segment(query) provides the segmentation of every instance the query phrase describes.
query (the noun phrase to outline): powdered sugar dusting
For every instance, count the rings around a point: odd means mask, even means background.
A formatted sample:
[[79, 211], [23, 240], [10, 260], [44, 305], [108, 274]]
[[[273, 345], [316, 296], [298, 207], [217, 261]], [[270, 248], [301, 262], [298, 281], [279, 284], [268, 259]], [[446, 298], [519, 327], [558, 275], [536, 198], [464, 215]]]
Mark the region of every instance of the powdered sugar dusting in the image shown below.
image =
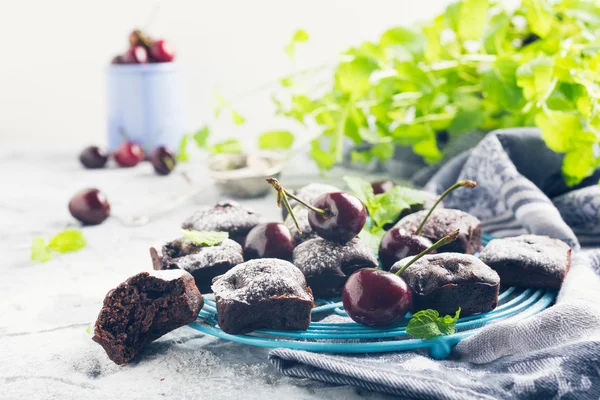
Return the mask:
[[[401, 276], [414, 291], [420, 294], [427, 294], [445, 285], [451, 284], [472, 283], [485, 283], [493, 285], [499, 284], [500, 278], [498, 274], [478, 258], [472, 255], [456, 253], [442, 253], [425, 255], [410, 266], [403, 272]], [[395, 273], [413, 257], [407, 257], [394, 264], [390, 271]]]
[[218, 301], [240, 302], [249, 304], [284, 296], [298, 298], [305, 301], [313, 302], [313, 296], [307, 289], [306, 281], [301, 271], [292, 264], [284, 260], [264, 258], [252, 260], [238, 265], [216, 280], [212, 285], [212, 289]]
[[514, 268], [520, 268], [525, 272], [529, 271], [537, 273], [545, 273], [549, 275], [560, 274], [564, 274], [569, 264], [570, 248], [568, 245], [560, 240], [551, 238], [546, 236], [530, 235], [523, 235], [515, 237], [491, 240], [481, 253], [480, 257], [483, 262], [492, 266], [499, 264]]
[[302, 206], [296, 206], [293, 210], [297, 220], [298, 224], [301, 229], [302, 233], [299, 232], [292, 218], [288, 216], [285, 221], [285, 224], [293, 235], [296, 241], [297, 245], [312, 238], [316, 238], [317, 234], [313, 230], [309, 223], [308, 216], [309, 210]]
[[217, 203], [214, 207], [207, 206], [203, 207], [183, 222], [182, 229], [191, 229], [201, 231], [219, 231], [228, 232], [233, 234], [246, 233], [255, 226], [260, 223], [260, 215], [252, 210], [241, 205], [237, 201], [230, 200]]
[[183, 270], [179, 269], [174, 269], [170, 270], [154, 270], [147, 272], [150, 276], [166, 281], [171, 281], [179, 279], [187, 275], [191, 279], [192, 279], [191, 275], [187, 272]]
[[[220, 245], [201, 247], [197, 248], [195, 252], [178, 258], [168, 259], [167, 264], [177, 264], [178, 267], [191, 272], [201, 268], [208, 267], [222, 263], [229, 263], [234, 266], [243, 262], [242, 247], [236, 242], [230, 239], [225, 239]], [[163, 257], [165, 256], [163, 250]]]
[[342, 266], [350, 263], [355, 264], [364, 263], [366, 267], [377, 267], [377, 260], [371, 249], [366, 246], [356, 238], [345, 244], [340, 244], [328, 241], [322, 238], [316, 238], [304, 242], [295, 248], [293, 255], [294, 264], [307, 276], [320, 275], [323, 270], [330, 269], [337, 270], [342, 274]]

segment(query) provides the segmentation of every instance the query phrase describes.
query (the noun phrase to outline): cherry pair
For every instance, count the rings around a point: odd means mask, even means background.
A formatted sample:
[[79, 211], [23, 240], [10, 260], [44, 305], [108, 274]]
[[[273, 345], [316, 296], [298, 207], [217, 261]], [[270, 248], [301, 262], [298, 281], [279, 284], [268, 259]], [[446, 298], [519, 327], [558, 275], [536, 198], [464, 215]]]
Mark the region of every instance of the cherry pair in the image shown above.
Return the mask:
[[175, 56], [175, 52], [173, 46], [167, 41], [162, 39], [158, 40], [153, 40], [141, 30], [137, 29], [129, 35], [129, 42], [130, 46], [126, 52], [122, 55], [118, 55], [113, 58], [112, 64], [142, 64], [156, 62], [172, 62]]

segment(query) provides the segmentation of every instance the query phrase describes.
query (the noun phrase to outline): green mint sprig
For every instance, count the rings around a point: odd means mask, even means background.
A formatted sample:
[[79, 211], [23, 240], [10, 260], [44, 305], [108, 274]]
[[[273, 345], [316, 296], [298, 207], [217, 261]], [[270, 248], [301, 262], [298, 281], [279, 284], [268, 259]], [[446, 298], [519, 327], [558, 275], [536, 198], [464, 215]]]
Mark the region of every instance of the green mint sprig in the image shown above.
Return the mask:
[[460, 306], [453, 317], [448, 315], [441, 317], [437, 311], [430, 309], [419, 311], [413, 315], [408, 324], [406, 330], [407, 333], [413, 337], [420, 339], [427, 339], [443, 335], [453, 334], [456, 329], [456, 324], [460, 315], [461, 309]]
[[39, 236], [33, 238], [32, 244], [31, 257], [32, 261], [45, 262], [51, 260], [53, 256], [53, 252], [63, 253], [77, 251], [86, 246], [87, 242], [81, 231], [74, 229], [67, 229], [52, 237], [47, 244], [44, 238]]
[[228, 232], [204, 231], [199, 231], [182, 229], [183, 236], [190, 240], [195, 244], [201, 246], [215, 246], [220, 244], [229, 237]]

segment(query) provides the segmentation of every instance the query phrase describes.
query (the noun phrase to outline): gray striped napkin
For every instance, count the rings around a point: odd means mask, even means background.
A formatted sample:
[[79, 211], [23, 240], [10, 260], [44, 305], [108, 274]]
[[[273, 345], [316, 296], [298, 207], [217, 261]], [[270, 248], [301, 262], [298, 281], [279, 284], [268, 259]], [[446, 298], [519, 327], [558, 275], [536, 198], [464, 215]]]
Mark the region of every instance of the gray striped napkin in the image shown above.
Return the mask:
[[[445, 202], [445, 207], [460, 208], [482, 219], [484, 231], [498, 237], [513, 236], [527, 232], [559, 238], [568, 243], [576, 250], [571, 268], [554, 306], [526, 320], [507, 320], [486, 327], [456, 346], [451, 360], [435, 361], [418, 352], [363, 355], [330, 355], [283, 349], [272, 350], [268, 358], [282, 374], [338, 384], [353, 385], [406, 398], [465, 399], [508, 399], [519, 398], [542, 399], [599, 399], [600, 394], [600, 189], [597, 184], [600, 172], [573, 188], [565, 187], [561, 175], [561, 156], [546, 148], [537, 130], [526, 128], [492, 132], [472, 150], [461, 154], [448, 162], [436, 172], [425, 186], [428, 190], [438, 193], [461, 178], [478, 181], [478, 189], [455, 191]], [[592, 248], [579, 251], [581, 245]]]

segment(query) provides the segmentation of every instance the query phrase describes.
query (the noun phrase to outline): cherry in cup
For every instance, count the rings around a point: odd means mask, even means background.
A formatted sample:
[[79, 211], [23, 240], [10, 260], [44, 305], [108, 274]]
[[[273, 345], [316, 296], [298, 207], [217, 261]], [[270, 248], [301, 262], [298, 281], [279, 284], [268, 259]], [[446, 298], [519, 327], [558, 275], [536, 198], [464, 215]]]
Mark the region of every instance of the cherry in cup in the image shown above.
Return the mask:
[[89, 225], [96, 225], [102, 223], [110, 214], [110, 205], [107, 199], [102, 192], [95, 188], [91, 188], [80, 191], [73, 196], [69, 202], [68, 207], [72, 216], [84, 224]]
[[151, 45], [150, 50], [151, 57], [153, 61], [162, 62], [172, 62], [175, 56], [175, 52], [174, 48], [171, 43], [166, 40], [159, 40], [153, 41]]
[[142, 148], [137, 144], [133, 142], [129, 141], [125, 141], [117, 148], [114, 154], [114, 158], [117, 163], [122, 167], [132, 167], [136, 165], [140, 162], [144, 160], [144, 152]]
[[366, 209], [362, 202], [356, 197], [350, 194], [341, 192], [326, 193], [320, 196], [311, 204], [309, 204], [288, 191], [274, 178], [267, 178], [267, 182], [271, 184], [277, 193], [277, 203], [279, 207], [283, 203], [294, 222], [299, 232], [301, 231], [287, 198], [290, 197], [309, 209], [308, 218], [309, 223], [314, 232], [321, 237], [332, 242], [345, 243], [357, 236], [364, 226], [366, 221]]
[[382, 267], [385, 271], [389, 270], [394, 263], [406, 257], [419, 254], [432, 245], [430, 240], [420, 235], [429, 217], [438, 204], [451, 192], [460, 187], [473, 188], [477, 186], [476, 182], [469, 180], [464, 180], [456, 183], [446, 190], [438, 199], [426, 215], [419, 226], [415, 234], [411, 234], [399, 228], [392, 228], [383, 236], [379, 250], [379, 256]]
[[125, 53], [123, 57], [124, 63], [129, 64], [143, 64], [148, 63], [149, 59], [147, 50], [144, 46], [140, 45], [136, 45], [129, 48]]
[[291, 260], [296, 243], [295, 238], [287, 227], [282, 223], [273, 222], [260, 224], [253, 228], [247, 235], [244, 246], [244, 259], [247, 261], [251, 259], [262, 258], [277, 258], [285, 260]]
[[396, 273], [370, 268], [361, 269], [353, 273], [346, 282], [342, 290], [342, 300], [344, 308], [351, 319], [360, 324], [373, 327], [384, 327], [392, 325], [401, 320], [412, 308], [412, 290], [400, 275], [407, 268], [418, 259], [440, 247], [454, 241], [458, 237], [459, 231], [457, 230], [444, 237], [430, 247], [413, 258]]

